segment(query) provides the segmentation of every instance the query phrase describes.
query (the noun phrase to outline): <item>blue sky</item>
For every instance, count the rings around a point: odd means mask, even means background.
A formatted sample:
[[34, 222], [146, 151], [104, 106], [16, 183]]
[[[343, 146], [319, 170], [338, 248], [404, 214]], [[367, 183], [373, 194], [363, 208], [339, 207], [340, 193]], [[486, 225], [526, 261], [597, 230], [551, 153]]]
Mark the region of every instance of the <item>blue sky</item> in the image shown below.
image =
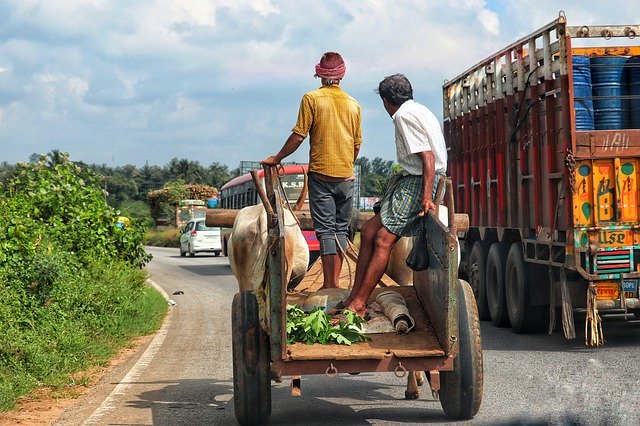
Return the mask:
[[[217, 161], [235, 169], [241, 160], [258, 161], [278, 151], [294, 124], [301, 95], [320, 86], [313, 69], [324, 51], [338, 51], [344, 56], [348, 70], [341, 86], [361, 103], [363, 114], [363, 156], [395, 160], [392, 124], [374, 90], [383, 77], [401, 71], [413, 82], [415, 99], [442, 117], [441, 84], [447, 78], [451, 78], [497, 50], [556, 18], [560, 8], [566, 12], [569, 25], [640, 24], [640, 9], [631, 1], [579, 1], [383, 0], [324, 1], [316, 0], [1, 0], [0, 5], [0, 162], [26, 161], [32, 153], [45, 153], [55, 149], [69, 153], [72, 160], [107, 165], [164, 165], [174, 157], [200, 161], [205, 166]], [[303, 162], [308, 158], [307, 140], [288, 160]]]

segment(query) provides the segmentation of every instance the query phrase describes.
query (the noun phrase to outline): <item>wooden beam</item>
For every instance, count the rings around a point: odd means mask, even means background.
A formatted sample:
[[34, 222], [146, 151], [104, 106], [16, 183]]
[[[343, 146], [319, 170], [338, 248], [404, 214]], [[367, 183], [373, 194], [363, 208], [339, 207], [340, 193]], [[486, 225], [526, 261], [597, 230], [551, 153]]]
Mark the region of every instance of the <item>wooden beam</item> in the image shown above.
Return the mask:
[[[227, 228], [232, 228], [236, 216], [239, 210], [233, 209], [207, 209], [205, 222], [207, 226]], [[301, 230], [314, 230], [312, 219], [309, 211], [293, 211], [300, 224]], [[357, 216], [353, 215], [352, 221], [356, 229], [360, 230], [365, 222], [374, 216], [374, 212], [359, 212]], [[469, 227], [469, 218], [467, 214], [459, 213], [455, 213], [455, 226], [457, 231], [466, 231]]]

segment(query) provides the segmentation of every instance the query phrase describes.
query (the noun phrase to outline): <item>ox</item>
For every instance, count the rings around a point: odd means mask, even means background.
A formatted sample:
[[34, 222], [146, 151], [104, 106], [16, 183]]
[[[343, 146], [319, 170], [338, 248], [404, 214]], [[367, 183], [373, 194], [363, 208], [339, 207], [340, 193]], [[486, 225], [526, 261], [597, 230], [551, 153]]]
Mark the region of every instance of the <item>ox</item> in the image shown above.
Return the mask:
[[[264, 190], [260, 182], [256, 171], [251, 172], [254, 184], [263, 203], [243, 208], [236, 215], [228, 245], [229, 260], [232, 271], [238, 282], [240, 292], [245, 291], [254, 291], [258, 302], [260, 322], [264, 329], [267, 330], [267, 307], [268, 289], [264, 279], [267, 265], [268, 237], [267, 207], [271, 209]], [[283, 212], [284, 224], [284, 249], [281, 253], [285, 266], [285, 280], [288, 289], [298, 284], [303, 278], [307, 270], [309, 259], [308, 246], [301, 231], [297, 220], [291, 211], [285, 208]], [[303, 188], [292, 210], [301, 210], [307, 195], [308, 181], [305, 173]]]
[[[240, 291], [252, 290], [257, 292], [261, 287], [265, 276], [267, 253], [267, 214], [263, 205], [259, 204], [241, 209], [236, 216], [229, 244], [229, 260], [233, 274], [237, 278]], [[289, 287], [297, 285], [303, 278], [309, 261], [309, 253], [307, 244], [294, 216], [290, 211], [284, 209], [285, 239], [283, 255], [286, 266], [286, 282], [289, 283]]]
[[[406, 264], [406, 259], [413, 246], [413, 237], [402, 237], [396, 243], [391, 251], [388, 265], [386, 270], [386, 274], [401, 286], [413, 285], [413, 272]], [[405, 399], [417, 399], [419, 396], [419, 386], [422, 386], [424, 382], [424, 375], [422, 371], [410, 371], [407, 377], [407, 387], [405, 391]], [[448, 227], [448, 208], [441, 204], [438, 209], [438, 216], [441, 222]], [[458, 263], [460, 260], [460, 249], [458, 245]]]
[[[413, 246], [413, 237], [401, 237], [394, 246], [390, 254], [389, 261], [386, 271], [386, 274], [397, 283], [402, 286], [406, 286], [413, 285], [413, 272], [406, 264], [406, 259]], [[422, 371], [410, 371], [407, 376], [407, 387], [405, 391], [405, 399], [417, 399], [419, 396], [419, 386], [422, 386], [424, 382], [424, 375]]]
[[[239, 291], [255, 291], [262, 312], [264, 312], [264, 288], [263, 283], [266, 271], [268, 235], [267, 212], [265, 205], [271, 209], [264, 189], [256, 171], [251, 172], [255, 187], [263, 203], [246, 207], [237, 212], [228, 246], [229, 260], [232, 271], [238, 281]], [[283, 208], [284, 222], [284, 250], [281, 254], [285, 263], [285, 268], [287, 288], [292, 288], [302, 280], [308, 267], [309, 257], [308, 247], [295, 216], [289, 209]], [[305, 172], [303, 186], [296, 202], [291, 210], [301, 210], [305, 202], [308, 191], [308, 180]]]

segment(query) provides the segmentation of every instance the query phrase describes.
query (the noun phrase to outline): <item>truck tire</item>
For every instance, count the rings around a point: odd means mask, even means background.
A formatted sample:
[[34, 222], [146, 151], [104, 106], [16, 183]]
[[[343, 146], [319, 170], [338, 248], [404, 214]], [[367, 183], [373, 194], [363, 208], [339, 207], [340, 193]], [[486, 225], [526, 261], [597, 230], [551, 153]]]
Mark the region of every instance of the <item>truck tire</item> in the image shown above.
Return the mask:
[[479, 319], [474, 294], [469, 284], [463, 280], [459, 280], [458, 292], [459, 320], [459, 353], [454, 359], [454, 371], [441, 372], [441, 382], [440, 397], [441, 405], [448, 418], [466, 420], [473, 418], [479, 410], [483, 394], [483, 368], [482, 351]]
[[235, 294], [232, 305], [232, 343], [233, 365], [234, 403], [235, 416], [238, 422], [243, 425], [263, 424], [268, 423], [271, 413], [270, 349], [268, 336], [259, 324], [258, 307], [256, 296], [251, 290]]
[[490, 317], [486, 294], [486, 266], [487, 256], [489, 249], [489, 243], [482, 241], [478, 241], [473, 244], [467, 267], [468, 275], [468, 281], [472, 289], [475, 296], [478, 313], [480, 320], [488, 320], [492, 317]]
[[509, 251], [506, 264], [505, 281], [505, 292], [507, 308], [510, 323], [513, 331], [520, 334], [533, 333], [543, 331], [546, 327], [548, 308], [545, 306], [532, 306], [530, 297], [531, 291], [531, 278], [529, 269], [524, 261], [521, 243], [513, 243]]
[[486, 279], [487, 301], [492, 323], [498, 327], [505, 327], [509, 325], [509, 319], [506, 306], [505, 287], [505, 264], [509, 247], [508, 243], [493, 243], [488, 253], [486, 267]]

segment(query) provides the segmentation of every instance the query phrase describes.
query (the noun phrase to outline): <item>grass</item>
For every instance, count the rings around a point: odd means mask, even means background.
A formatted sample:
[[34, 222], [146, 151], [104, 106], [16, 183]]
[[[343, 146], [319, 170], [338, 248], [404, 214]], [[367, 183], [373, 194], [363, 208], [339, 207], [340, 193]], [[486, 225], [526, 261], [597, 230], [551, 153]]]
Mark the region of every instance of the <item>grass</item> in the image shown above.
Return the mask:
[[50, 291], [42, 301], [23, 291], [0, 277], [0, 291], [7, 302], [0, 305], [0, 323], [4, 324], [0, 340], [0, 412], [14, 408], [18, 399], [39, 387], [47, 387], [55, 391], [77, 383], [79, 378], [77, 372], [96, 365], [105, 365], [110, 357], [136, 337], [152, 333], [158, 329], [166, 313], [167, 303], [159, 293], [145, 284], [146, 272], [122, 262], [105, 263], [99, 262], [80, 272], [62, 274], [54, 283]]
[[168, 228], [166, 229], [151, 229], [147, 231], [144, 242], [145, 245], [160, 247], [170, 247], [179, 248], [179, 240], [180, 234], [179, 229], [175, 228]]

